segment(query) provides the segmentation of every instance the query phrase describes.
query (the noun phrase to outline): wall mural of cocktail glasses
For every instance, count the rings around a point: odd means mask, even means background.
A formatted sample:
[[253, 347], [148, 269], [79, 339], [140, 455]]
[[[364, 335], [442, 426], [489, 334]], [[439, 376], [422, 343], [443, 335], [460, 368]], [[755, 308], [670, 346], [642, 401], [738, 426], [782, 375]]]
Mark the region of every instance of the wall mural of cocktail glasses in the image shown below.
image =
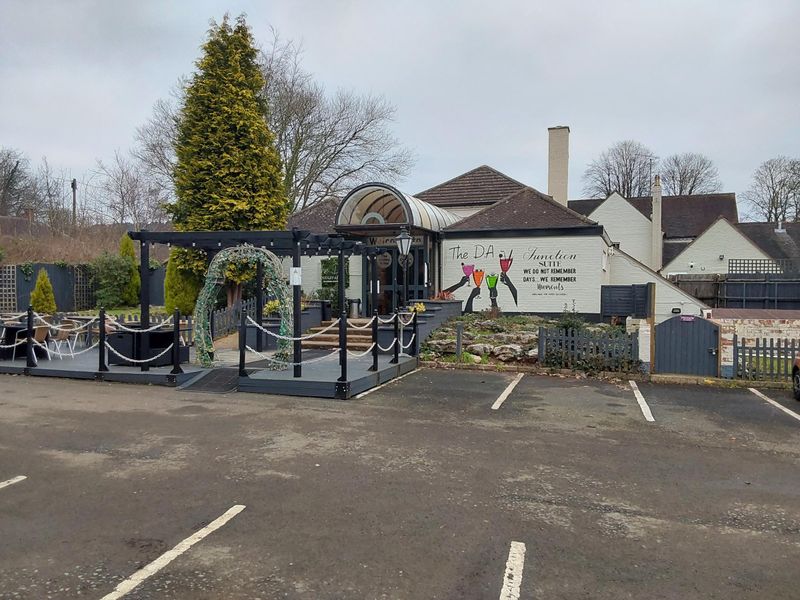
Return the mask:
[[471, 287], [470, 278], [475, 286], [469, 294], [464, 307], [464, 312], [473, 312], [473, 304], [476, 298], [480, 297], [482, 284], [485, 279], [489, 291], [490, 305], [494, 308], [499, 308], [497, 300], [499, 295], [498, 288], [498, 282], [506, 286], [509, 290], [516, 306], [518, 302], [517, 290], [508, 275], [513, 263], [513, 250], [506, 256], [500, 252], [499, 257], [500, 275], [493, 271], [486, 275], [486, 271], [474, 264], [460, 263], [464, 275], [459, 282], [443, 290], [452, 293], [464, 286]]

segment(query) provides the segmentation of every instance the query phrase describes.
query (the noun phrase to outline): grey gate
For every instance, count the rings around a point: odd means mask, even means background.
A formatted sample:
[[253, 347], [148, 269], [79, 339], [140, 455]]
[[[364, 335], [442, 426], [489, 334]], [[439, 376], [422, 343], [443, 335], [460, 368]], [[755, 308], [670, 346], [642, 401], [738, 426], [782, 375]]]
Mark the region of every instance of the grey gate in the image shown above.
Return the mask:
[[652, 368], [653, 372], [718, 377], [719, 373], [719, 327], [712, 322], [700, 317], [683, 315], [678, 315], [655, 326], [655, 354]]

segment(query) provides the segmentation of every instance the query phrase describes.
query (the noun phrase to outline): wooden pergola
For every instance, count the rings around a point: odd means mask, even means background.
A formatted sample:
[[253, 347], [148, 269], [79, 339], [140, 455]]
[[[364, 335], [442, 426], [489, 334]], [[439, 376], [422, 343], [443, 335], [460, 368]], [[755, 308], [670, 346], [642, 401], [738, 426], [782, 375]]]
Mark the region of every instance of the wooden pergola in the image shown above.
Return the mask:
[[[182, 248], [203, 250], [211, 256], [225, 248], [247, 245], [266, 249], [280, 257], [292, 256], [292, 266], [297, 275], [290, 278], [293, 290], [293, 338], [301, 337], [301, 285], [300, 272], [302, 255], [314, 256], [335, 254], [338, 258], [338, 290], [342, 312], [346, 311], [344, 304], [345, 294], [345, 259], [353, 255], [366, 255], [373, 263], [371, 287], [374, 307], [377, 301], [377, 287], [375, 261], [384, 248], [366, 246], [363, 242], [350, 239], [340, 235], [315, 234], [295, 228], [289, 231], [227, 231], [155, 232], [144, 230], [127, 232], [130, 238], [140, 243], [140, 267], [141, 287], [140, 291], [141, 329], [150, 327], [149, 301], [150, 297], [149, 272], [150, 246], [154, 244], [163, 244]], [[260, 291], [263, 281], [263, 264], [257, 263], [257, 278], [259, 293], [256, 300], [256, 322], [260, 324], [263, 318], [263, 295]], [[301, 357], [301, 342], [295, 339], [293, 347], [294, 376], [299, 378], [302, 374]], [[341, 319], [339, 329], [340, 345], [345, 344], [347, 314]], [[141, 355], [147, 356], [149, 352], [149, 337], [147, 333], [142, 333]], [[257, 350], [262, 351], [262, 337], [257, 335]], [[142, 364], [142, 370], [148, 370], [147, 364]]]

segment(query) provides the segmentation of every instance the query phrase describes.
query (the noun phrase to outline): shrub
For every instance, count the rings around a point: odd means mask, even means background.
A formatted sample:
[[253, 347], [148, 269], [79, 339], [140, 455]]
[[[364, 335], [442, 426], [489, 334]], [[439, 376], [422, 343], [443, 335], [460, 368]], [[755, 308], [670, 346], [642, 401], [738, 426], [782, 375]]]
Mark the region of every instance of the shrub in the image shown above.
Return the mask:
[[128, 259], [121, 256], [113, 255], [105, 252], [91, 263], [91, 277], [96, 289], [96, 306], [108, 308], [136, 304], [136, 302], [126, 304], [126, 290], [130, 281], [130, 263]]
[[36, 312], [40, 314], [53, 314], [57, 312], [57, 308], [55, 298], [54, 291], [48, 275], [44, 268], [40, 268], [37, 277], [35, 286], [30, 296], [30, 301], [31, 305]]
[[121, 237], [119, 252], [120, 257], [128, 261], [129, 265], [129, 279], [123, 291], [123, 295], [122, 304], [133, 306], [139, 303], [140, 297], [141, 278], [139, 273], [133, 240], [126, 234]]
[[585, 328], [586, 323], [582, 316], [579, 315], [575, 309], [575, 304], [573, 300], [573, 307], [570, 311], [565, 303], [564, 310], [557, 322], [557, 327], [565, 331], [569, 331], [570, 329], [581, 330]]
[[202, 278], [192, 271], [181, 267], [176, 257], [177, 249], [170, 252], [170, 259], [167, 264], [164, 287], [165, 297], [165, 308], [168, 313], [172, 313], [176, 308], [184, 315], [193, 314], [198, 296], [203, 284]]

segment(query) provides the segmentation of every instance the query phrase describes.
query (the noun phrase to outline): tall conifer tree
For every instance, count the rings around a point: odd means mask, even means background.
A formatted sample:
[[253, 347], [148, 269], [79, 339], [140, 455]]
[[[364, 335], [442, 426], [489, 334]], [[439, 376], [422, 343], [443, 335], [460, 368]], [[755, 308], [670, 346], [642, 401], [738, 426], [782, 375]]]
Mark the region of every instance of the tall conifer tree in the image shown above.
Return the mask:
[[[226, 14], [220, 24], [212, 24], [194, 75], [189, 83], [178, 123], [175, 176], [176, 200], [169, 208], [176, 229], [180, 231], [203, 230], [255, 230], [284, 229], [289, 212], [289, 206], [283, 184], [282, 165], [264, 116], [266, 112], [262, 95], [264, 81], [257, 63], [257, 54], [250, 31], [243, 16], [239, 16], [232, 26]], [[176, 263], [173, 273], [184, 278], [196, 278], [205, 272], [206, 260], [200, 252], [174, 250], [170, 256]], [[236, 283], [250, 277], [241, 269], [231, 268], [228, 276]], [[240, 295], [240, 285], [234, 285], [228, 294], [229, 304]]]

